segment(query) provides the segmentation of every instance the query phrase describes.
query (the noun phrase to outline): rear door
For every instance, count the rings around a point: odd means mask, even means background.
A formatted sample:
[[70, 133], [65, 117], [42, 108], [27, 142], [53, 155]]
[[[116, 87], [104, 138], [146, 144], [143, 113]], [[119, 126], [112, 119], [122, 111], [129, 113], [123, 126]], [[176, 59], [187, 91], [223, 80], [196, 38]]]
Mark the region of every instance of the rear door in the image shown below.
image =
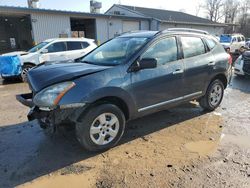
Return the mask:
[[167, 38], [162, 38], [155, 42], [141, 55], [139, 59], [148, 58], [155, 58], [157, 61], [157, 67], [152, 69], [146, 69], [131, 73], [132, 82], [131, 87], [131, 92], [137, 103], [139, 113], [140, 112], [145, 112], [153, 110], [165, 105], [169, 104], [179, 98], [183, 96], [183, 71], [184, 69], [182, 60], [179, 60], [177, 43], [175, 37], [165, 37]]
[[202, 93], [206, 84], [210, 69], [214, 69], [213, 68], [215, 64], [214, 56], [209, 52], [204, 42], [200, 37], [190, 36], [182, 36], [184, 37], [180, 37], [182, 45], [183, 54], [185, 70], [184, 76], [185, 90], [185, 95], [198, 95]]
[[67, 59], [70, 60], [76, 59], [85, 55], [85, 51], [84, 50], [86, 47], [82, 45], [82, 42], [78, 41], [70, 41], [66, 42], [67, 44], [67, 50], [66, 55], [67, 53]]

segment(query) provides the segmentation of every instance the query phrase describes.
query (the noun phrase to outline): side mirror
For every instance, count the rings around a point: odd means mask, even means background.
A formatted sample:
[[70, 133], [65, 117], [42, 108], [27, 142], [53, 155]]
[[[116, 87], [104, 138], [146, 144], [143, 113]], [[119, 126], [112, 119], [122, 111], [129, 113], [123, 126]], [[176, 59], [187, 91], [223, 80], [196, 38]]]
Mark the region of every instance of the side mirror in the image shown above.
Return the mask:
[[156, 68], [157, 66], [157, 60], [154, 58], [145, 58], [141, 59], [142, 60], [135, 62], [137, 63], [134, 63], [130, 69], [130, 72], [134, 72], [144, 69], [149, 69]]
[[46, 49], [42, 49], [41, 52], [41, 54], [45, 54], [48, 53], [48, 49], [44, 48]]

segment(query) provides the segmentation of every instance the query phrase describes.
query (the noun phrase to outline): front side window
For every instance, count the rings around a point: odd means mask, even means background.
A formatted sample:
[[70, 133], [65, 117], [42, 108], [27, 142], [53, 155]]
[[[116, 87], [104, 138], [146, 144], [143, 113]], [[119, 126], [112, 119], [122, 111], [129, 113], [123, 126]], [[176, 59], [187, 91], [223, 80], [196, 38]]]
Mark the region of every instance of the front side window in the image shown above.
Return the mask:
[[243, 41], [241, 39], [241, 37], [237, 37], [238, 42], [239, 42]]
[[47, 42], [42, 42], [32, 48], [27, 52], [32, 53], [36, 52], [47, 45], [49, 43]]
[[56, 42], [58, 43], [54, 43], [47, 47], [48, 51], [48, 53], [52, 53], [66, 51], [66, 46], [64, 42]]
[[69, 51], [74, 50], [78, 50], [82, 49], [81, 43], [79, 42], [67, 42], [67, 50]]
[[232, 40], [232, 42], [237, 42], [237, 39], [234, 37]]
[[141, 56], [141, 59], [148, 58], [153, 58], [157, 60], [157, 64], [162, 65], [163, 65], [169, 62], [175, 61], [178, 59], [177, 52], [178, 51], [177, 48], [176, 41], [175, 37], [169, 37], [171, 38], [166, 38], [159, 41], [154, 44], [147, 49], [145, 53]]
[[92, 64], [100, 65], [113, 66], [118, 65], [124, 63], [134, 54], [147, 42], [148, 38], [136, 37], [119, 37], [111, 40], [97, 48], [89, 54], [82, 59], [81, 61]]
[[183, 50], [184, 58], [188, 58], [200, 55], [205, 53], [206, 51], [205, 52], [205, 47], [203, 41], [202, 42], [201, 38], [195, 37], [181, 37], [182, 45]]

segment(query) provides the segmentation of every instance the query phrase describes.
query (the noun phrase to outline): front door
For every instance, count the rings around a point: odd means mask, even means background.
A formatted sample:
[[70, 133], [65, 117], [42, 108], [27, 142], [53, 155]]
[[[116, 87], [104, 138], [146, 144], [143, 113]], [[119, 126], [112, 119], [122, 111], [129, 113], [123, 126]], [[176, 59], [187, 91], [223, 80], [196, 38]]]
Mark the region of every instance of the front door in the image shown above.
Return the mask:
[[146, 69], [131, 73], [132, 82], [131, 91], [134, 98], [137, 103], [138, 110], [139, 112], [152, 110], [161, 106], [164, 106], [179, 98], [183, 96], [183, 73], [184, 69], [183, 65], [183, 61], [178, 59], [178, 49], [175, 37], [170, 37], [166, 38], [162, 38], [154, 43], [141, 55], [139, 59], [148, 58], [155, 58], [157, 61], [157, 67], [152, 69]]
[[40, 59], [39, 57], [40, 63], [47, 61], [62, 61], [67, 60], [67, 57], [66, 46], [65, 42], [57, 42], [53, 43], [47, 47], [48, 52], [45, 54], [41, 54]]

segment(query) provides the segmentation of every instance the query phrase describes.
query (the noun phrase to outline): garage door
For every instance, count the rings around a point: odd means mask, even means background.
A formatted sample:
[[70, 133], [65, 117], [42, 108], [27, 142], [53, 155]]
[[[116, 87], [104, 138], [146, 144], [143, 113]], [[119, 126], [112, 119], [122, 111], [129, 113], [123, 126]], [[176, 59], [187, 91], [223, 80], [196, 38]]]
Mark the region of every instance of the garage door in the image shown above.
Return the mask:
[[131, 31], [135, 30], [139, 30], [139, 22], [133, 21], [123, 21], [123, 32]]

